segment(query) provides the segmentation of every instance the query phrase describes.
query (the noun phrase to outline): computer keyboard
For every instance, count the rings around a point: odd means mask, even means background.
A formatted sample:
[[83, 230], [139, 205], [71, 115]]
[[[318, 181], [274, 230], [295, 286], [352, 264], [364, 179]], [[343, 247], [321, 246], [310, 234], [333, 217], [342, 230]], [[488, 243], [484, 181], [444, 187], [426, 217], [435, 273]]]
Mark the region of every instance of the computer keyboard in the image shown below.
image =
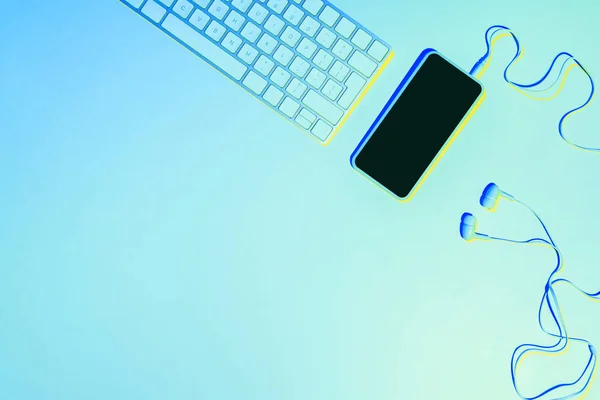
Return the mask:
[[327, 144], [343, 124], [369, 88], [393, 56], [392, 48], [364, 27], [327, 1], [312, 0], [120, 0], [140, 15], [245, 89], [268, 106], [323, 144]]

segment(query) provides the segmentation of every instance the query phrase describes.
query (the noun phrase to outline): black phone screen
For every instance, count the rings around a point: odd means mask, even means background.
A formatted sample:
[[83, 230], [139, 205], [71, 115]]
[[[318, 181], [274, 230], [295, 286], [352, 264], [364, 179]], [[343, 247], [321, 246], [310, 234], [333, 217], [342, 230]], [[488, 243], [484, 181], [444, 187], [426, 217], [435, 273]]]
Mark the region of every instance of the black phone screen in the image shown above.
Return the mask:
[[396, 101], [354, 159], [353, 165], [400, 198], [406, 198], [417, 184], [446, 143], [483, 93], [483, 88], [477, 81], [445, 59], [437, 53], [429, 53]]

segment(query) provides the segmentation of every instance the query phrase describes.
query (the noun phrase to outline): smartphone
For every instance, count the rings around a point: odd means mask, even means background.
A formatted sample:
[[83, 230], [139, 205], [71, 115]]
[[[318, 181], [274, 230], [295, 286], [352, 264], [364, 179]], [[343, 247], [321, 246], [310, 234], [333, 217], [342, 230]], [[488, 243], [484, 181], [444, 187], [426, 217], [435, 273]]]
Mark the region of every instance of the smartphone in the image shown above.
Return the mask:
[[422, 52], [353, 153], [350, 160], [353, 168], [400, 201], [407, 201], [411, 199], [459, 132], [482, 102], [485, 96], [485, 91], [482, 85], [473, 77], [432, 48]]

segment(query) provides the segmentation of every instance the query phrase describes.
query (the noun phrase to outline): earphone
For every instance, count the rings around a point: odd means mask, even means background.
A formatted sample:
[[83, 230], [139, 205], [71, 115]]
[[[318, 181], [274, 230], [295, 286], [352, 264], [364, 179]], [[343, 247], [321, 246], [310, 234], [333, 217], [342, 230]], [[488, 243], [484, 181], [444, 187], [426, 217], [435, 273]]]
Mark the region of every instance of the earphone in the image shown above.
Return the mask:
[[[515, 349], [511, 358], [511, 374], [513, 387], [522, 400], [535, 400], [540, 399], [560, 389], [571, 388], [583, 382], [582, 387], [569, 394], [552, 398], [556, 400], [565, 400], [584, 394], [589, 390], [596, 371], [598, 361], [595, 347], [585, 339], [569, 336], [559, 305], [554, 286], [560, 284], [567, 284], [589, 299], [600, 300], [600, 291], [596, 293], [590, 293], [582, 290], [568, 280], [555, 276], [563, 267], [561, 252], [553, 240], [548, 230], [537, 213], [527, 205], [508, 193], [502, 190], [494, 183], [490, 183], [484, 188], [479, 202], [481, 206], [489, 211], [495, 211], [502, 199], [518, 203], [528, 209], [536, 218], [543, 228], [547, 238], [533, 238], [525, 240], [515, 240], [493, 236], [479, 232], [477, 220], [473, 214], [466, 212], [461, 216], [459, 231], [460, 236], [467, 242], [480, 241], [499, 241], [517, 244], [540, 244], [553, 249], [557, 257], [557, 264], [546, 283], [543, 297], [538, 310], [538, 323], [543, 332], [558, 340], [555, 344], [550, 346], [531, 344], [522, 344]], [[517, 383], [517, 375], [519, 364], [525, 356], [534, 353], [557, 355], [567, 350], [570, 341], [587, 344], [590, 355], [588, 361], [578, 379], [572, 382], [557, 384], [533, 397], [527, 397], [522, 394]], [[542, 318], [542, 311], [546, 308], [558, 333], [552, 332], [543, 325]]]

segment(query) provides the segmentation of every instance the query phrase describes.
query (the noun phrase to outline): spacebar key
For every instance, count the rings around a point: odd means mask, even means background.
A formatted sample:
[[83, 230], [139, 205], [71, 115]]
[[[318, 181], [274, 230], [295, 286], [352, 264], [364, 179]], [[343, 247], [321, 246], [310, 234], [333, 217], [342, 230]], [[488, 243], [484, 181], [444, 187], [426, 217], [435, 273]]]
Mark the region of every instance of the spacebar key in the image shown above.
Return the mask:
[[206, 38], [187, 25], [178, 18], [172, 14], [169, 14], [162, 25], [166, 30], [198, 53], [206, 58], [227, 73], [231, 75], [234, 79], [239, 80], [243, 77], [247, 69], [243, 64], [232, 57], [223, 50], [215, 45]]

